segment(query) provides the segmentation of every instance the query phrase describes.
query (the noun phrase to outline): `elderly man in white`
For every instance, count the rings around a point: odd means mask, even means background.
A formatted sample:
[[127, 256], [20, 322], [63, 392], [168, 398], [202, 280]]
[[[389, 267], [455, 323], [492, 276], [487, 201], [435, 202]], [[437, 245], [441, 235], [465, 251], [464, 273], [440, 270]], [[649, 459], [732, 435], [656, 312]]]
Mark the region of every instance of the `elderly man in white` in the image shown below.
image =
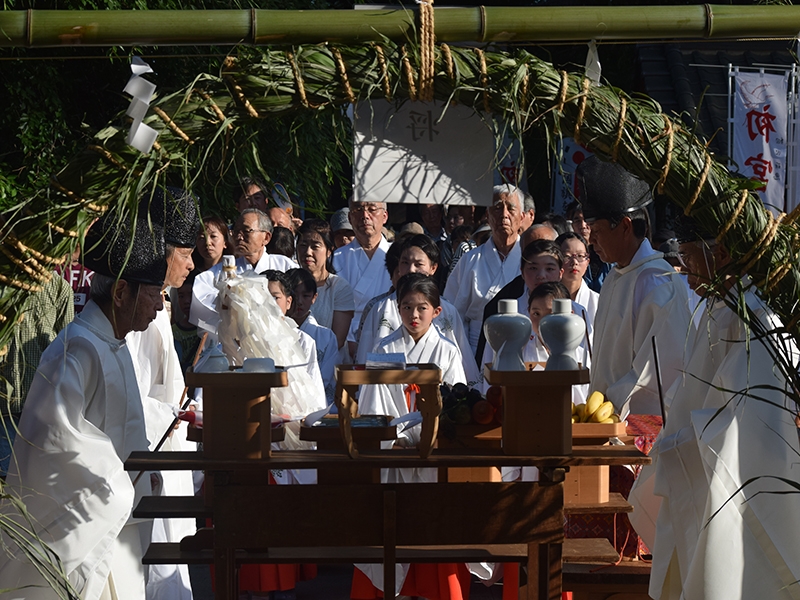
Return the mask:
[[445, 299], [454, 305], [463, 318], [472, 351], [476, 351], [483, 319], [484, 307], [495, 294], [518, 275], [521, 256], [518, 233], [523, 217], [523, 192], [516, 187], [506, 184], [494, 187], [492, 205], [489, 209], [488, 220], [493, 234], [487, 242], [463, 256], [449, 277], [444, 293]]
[[[18, 522], [19, 527], [29, 529], [61, 560], [63, 572], [82, 600], [103, 600], [113, 598], [145, 600], [145, 574], [141, 559], [150, 535], [151, 521], [132, 518], [131, 513], [142, 496], [151, 494], [151, 477], [144, 477], [135, 484], [122, 465], [132, 451], [148, 450], [142, 402], [131, 357], [125, 341], [126, 333], [145, 330], [163, 307], [161, 290], [167, 267], [165, 259], [163, 233], [158, 225], [141, 218], [134, 228], [116, 222], [117, 215], [110, 213], [93, 225], [86, 239], [85, 264], [94, 271], [89, 303], [44, 352], [24, 407], [9, 472], [6, 491], [21, 495], [31, 519]], [[4, 537], [0, 554], [0, 587], [15, 590], [2, 597], [41, 600], [56, 598], [56, 592], [11, 539]], [[7, 516], [14, 514], [5, 503], [1, 509]], [[41, 554], [46, 562], [53, 557]]]
[[[265, 249], [272, 236], [273, 225], [267, 214], [258, 209], [251, 208], [243, 211], [233, 227], [233, 236], [236, 247], [236, 270], [238, 274], [251, 269], [260, 274], [269, 269], [283, 272], [298, 267], [296, 262], [284, 256], [270, 254]], [[220, 320], [215, 307], [218, 291], [214, 284], [222, 269], [222, 263], [219, 263], [210, 269], [198, 275], [193, 286], [190, 322], [215, 334]]]
[[355, 333], [365, 305], [372, 298], [388, 291], [392, 285], [385, 264], [385, 255], [391, 244], [382, 236], [382, 229], [388, 218], [386, 206], [384, 202], [366, 202], [350, 201], [349, 220], [355, 233], [355, 240], [336, 250], [333, 255], [333, 264], [337, 274], [345, 279], [352, 286], [355, 305], [355, 312], [348, 335], [348, 345], [351, 356], [356, 353]]

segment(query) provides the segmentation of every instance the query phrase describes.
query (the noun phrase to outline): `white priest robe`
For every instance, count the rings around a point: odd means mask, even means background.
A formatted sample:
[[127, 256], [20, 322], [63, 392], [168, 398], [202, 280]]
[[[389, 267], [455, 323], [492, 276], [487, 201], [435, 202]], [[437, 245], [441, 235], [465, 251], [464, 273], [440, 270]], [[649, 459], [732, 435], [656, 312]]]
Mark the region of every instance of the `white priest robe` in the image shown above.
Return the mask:
[[688, 308], [687, 288], [672, 267], [663, 258], [663, 253], [655, 252], [645, 238], [628, 266], [622, 268], [615, 266], [605, 278], [599, 300], [592, 342], [591, 391], [601, 391], [615, 406], [617, 413], [624, 417], [630, 412], [637, 414], [661, 414], [656, 375], [654, 368], [651, 337], [656, 336], [664, 391], [679, 377], [683, 353], [693, 329]]
[[[110, 592], [126, 600], [145, 599], [145, 576], [141, 561], [143, 553], [142, 540], [150, 540], [150, 521], [132, 521], [131, 512], [142, 496], [150, 494], [150, 479], [145, 473], [134, 490], [131, 475], [124, 471], [123, 462], [131, 452], [148, 450], [142, 404], [129, 351], [124, 340], [115, 339], [110, 322], [93, 300], [88, 302], [82, 312], [65, 328], [43, 354], [22, 414], [7, 481], [8, 489], [20, 495], [36, 525], [36, 532], [62, 560], [66, 575], [83, 600], [95, 600]], [[7, 550], [0, 553], [0, 581], [3, 588], [38, 585], [6, 594], [5, 599], [52, 600], [57, 597], [15, 545], [4, 537]], [[14, 514], [6, 500], [2, 512]]]
[[[416, 344], [404, 327], [400, 327], [384, 339], [374, 351], [383, 354], [403, 352], [408, 363], [431, 363], [440, 365], [442, 372], [442, 381], [452, 385], [459, 382], [464, 383], [466, 379], [461, 363], [460, 352], [455, 344], [441, 334], [435, 327], [431, 326], [426, 333]], [[409, 410], [403, 385], [368, 385], [360, 387], [359, 413], [397, 417], [408, 414]], [[382, 483], [407, 483], [436, 482], [437, 469], [382, 469]], [[363, 571], [378, 589], [383, 590], [383, 568], [382, 564], [370, 565], [359, 564], [355, 566]], [[401, 431], [403, 425], [398, 425], [398, 442], [403, 445], [413, 446], [419, 443], [420, 425]], [[396, 564], [396, 594], [398, 594], [405, 580], [408, 570], [408, 564]], [[384, 449], [389, 449], [393, 445], [393, 441], [383, 442]]]
[[386, 252], [392, 244], [382, 237], [379, 245], [370, 259], [357, 239], [335, 251], [332, 258], [332, 262], [337, 274], [348, 282], [352, 289], [355, 306], [355, 310], [347, 340], [355, 343], [355, 332], [361, 320], [362, 313], [367, 302], [374, 297], [388, 291], [391, 286], [390, 276], [386, 268], [385, 259]]
[[[185, 382], [176, 350], [168, 310], [161, 310], [144, 332], [129, 332], [126, 338], [133, 362], [143, 406], [147, 434], [151, 452], [174, 421], [173, 407], [181, 406]], [[146, 591], [148, 600], [192, 600], [191, 584], [187, 565], [150, 565]], [[197, 531], [194, 519], [159, 519], [154, 519], [152, 542], [178, 542]], [[163, 483], [157, 494], [164, 496], [194, 496], [194, 488], [191, 471], [163, 471], [161, 475]], [[160, 451], [196, 451], [196, 444], [187, 440], [187, 423], [179, 420], [179, 428], [173, 429]]]
[[[375, 347], [385, 338], [393, 332], [402, 327], [396, 293], [395, 291], [375, 304], [364, 317], [364, 321], [359, 342], [356, 362], [363, 365], [366, 361], [367, 354], [374, 351]], [[433, 325], [437, 327], [442, 335], [450, 340], [459, 348], [462, 359], [462, 366], [466, 376], [465, 382], [470, 386], [474, 386], [483, 379], [479, 372], [465, 332], [461, 317], [452, 304], [443, 299], [440, 301], [442, 311], [433, 321]]]
[[521, 251], [519, 243], [515, 244], [508, 256], [503, 261], [491, 237], [487, 242], [464, 255], [459, 261], [449, 277], [443, 294], [446, 300], [453, 304], [464, 321], [473, 355], [475, 354], [483, 321], [483, 312], [486, 305], [499, 291], [503, 287], [519, 275], [521, 263]]
[[[190, 322], [211, 333], [216, 333], [220, 320], [216, 310], [216, 302], [219, 291], [214, 285], [222, 270], [222, 261], [196, 276], [192, 291], [192, 302], [190, 312]], [[254, 267], [247, 260], [241, 257], [235, 260], [237, 274], [252, 270], [260, 274], [267, 270], [276, 270], [281, 272], [300, 267], [297, 263], [285, 256], [277, 254], [269, 254], [265, 249], [263, 254]]]
[[[655, 599], [701, 598], [705, 600], [784, 599], [800, 597], [800, 522], [794, 516], [800, 513], [800, 495], [788, 482], [800, 482], [800, 447], [793, 416], [796, 408], [782, 391], [790, 387], [764, 342], [755, 337], [732, 311], [718, 301], [703, 320], [693, 353], [697, 362], [688, 364], [689, 374], [673, 396], [668, 414], [667, 426], [656, 443], [658, 453], [654, 491], [663, 498], [655, 536], [650, 594]], [[754, 319], [771, 328], [780, 327], [779, 319], [749, 291], [744, 295]], [[797, 352], [793, 345], [786, 344], [788, 353]], [[775, 335], [769, 339], [780, 344]]]

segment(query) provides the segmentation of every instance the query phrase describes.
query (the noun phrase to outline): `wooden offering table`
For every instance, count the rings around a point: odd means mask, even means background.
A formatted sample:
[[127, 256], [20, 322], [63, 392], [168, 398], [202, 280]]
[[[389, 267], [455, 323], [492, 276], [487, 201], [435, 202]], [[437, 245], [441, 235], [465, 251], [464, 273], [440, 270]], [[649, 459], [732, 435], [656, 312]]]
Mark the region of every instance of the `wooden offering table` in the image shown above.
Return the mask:
[[[238, 565], [250, 563], [344, 562], [383, 563], [385, 597], [393, 597], [396, 562], [516, 562], [527, 566], [529, 585], [520, 591], [523, 599], [561, 599], [561, 569], [564, 516], [563, 484], [565, 472], [573, 466], [608, 464], [643, 464], [650, 461], [631, 446], [586, 446], [572, 450], [570, 435], [565, 451], [509, 454], [498, 449], [433, 450], [441, 401], [438, 390], [440, 371], [432, 365], [417, 365], [408, 370], [364, 371], [352, 368], [338, 368], [339, 450], [269, 451], [261, 424], [260, 456], [211, 456], [207, 453], [133, 453], [126, 462], [127, 470], [205, 470], [207, 481], [206, 498], [146, 497], [134, 511], [136, 517], [212, 516], [214, 528], [203, 530], [177, 544], [151, 544], [144, 560], [146, 564], [214, 562], [217, 600], [238, 600]], [[350, 426], [357, 413], [353, 398], [356, 386], [365, 383], [415, 383], [421, 388], [416, 399], [423, 415], [422, 440], [418, 450], [368, 450], [374, 439], [357, 449], [361, 434]], [[374, 474], [388, 468], [482, 468], [503, 466], [538, 466], [541, 481], [504, 483], [486, 482], [424, 484], [381, 484]], [[316, 469], [320, 484], [293, 486], [268, 485], [269, 470]], [[244, 396], [252, 396], [248, 410], [238, 410], [242, 421], [266, 423], [268, 393], [255, 384]], [[358, 484], [331, 475], [349, 470], [357, 475]], [[328, 433], [309, 431], [322, 444]], [[520, 431], [529, 431], [530, 423], [519, 422]], [[223, 395], [212, 393], [213, 402], [222, 402]]]

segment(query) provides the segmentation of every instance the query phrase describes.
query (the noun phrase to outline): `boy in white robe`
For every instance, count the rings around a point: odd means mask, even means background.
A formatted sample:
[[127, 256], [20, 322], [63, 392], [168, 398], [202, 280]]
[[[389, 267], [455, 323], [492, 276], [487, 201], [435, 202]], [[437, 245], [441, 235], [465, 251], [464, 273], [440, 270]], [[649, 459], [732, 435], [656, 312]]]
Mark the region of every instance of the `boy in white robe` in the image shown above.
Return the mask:
[[337, 338], [331, 329], [319, 325], [310, 311], [317, 298], [317, 291], [316, 282], [311, 274], [304, 269], [292, 269], [286, 273], [292, 288], [292, 301], [287, 313], [299, 326], [300, 332], [305, 333], [315, 341], [317, 361], [325, 390], [326, 401], [329, 406], [333, 404], [336, 384], [335, 377], [335, 367], [339, 354]]

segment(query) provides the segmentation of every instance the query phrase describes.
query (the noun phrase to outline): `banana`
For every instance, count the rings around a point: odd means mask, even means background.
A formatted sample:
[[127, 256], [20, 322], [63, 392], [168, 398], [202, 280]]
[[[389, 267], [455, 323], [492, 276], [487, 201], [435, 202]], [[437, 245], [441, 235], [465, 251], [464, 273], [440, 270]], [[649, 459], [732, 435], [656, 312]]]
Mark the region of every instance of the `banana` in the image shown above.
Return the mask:
[[598, 391], [594, 391], [589, 397], [586, 402], [586, 406], [584, 414], [587, 420], [591, 415], [595, 413], [604, 401], [604, 397], [602, 393]]
[[612, 425], [615, 421], [611, 418], [609, 418], [602, 421], [600, 422], [603, 423], [612, 423]]
[[592, 422], [598, 422], [596, 423], [604, 422], [605, 419], [609, 419], [613, 413], [614, 407], [611, 402], [604, 402], [595, 412], [590, 415], [589, 420]]
[[621, 422], [620, 417], [616, 414], [612, 414], [610, 418], [611, 418], [612, 422], [616, 423], [620, 423]]
[[584, 417], [586, 406], [585, 404], [580, 404], [575, 406], [575, 411], [574, 415], [575, 419], [575, 422], [584, 422]]
[[571, 414], [574, 415], [576, 411], [576, 406], [573, 401], [572, 403], [571, 401]]
[[573, 424], [577, 422], [578, 422], [575, 416], [573, 415], [571, 418], [571, 423], [573, 423]]

